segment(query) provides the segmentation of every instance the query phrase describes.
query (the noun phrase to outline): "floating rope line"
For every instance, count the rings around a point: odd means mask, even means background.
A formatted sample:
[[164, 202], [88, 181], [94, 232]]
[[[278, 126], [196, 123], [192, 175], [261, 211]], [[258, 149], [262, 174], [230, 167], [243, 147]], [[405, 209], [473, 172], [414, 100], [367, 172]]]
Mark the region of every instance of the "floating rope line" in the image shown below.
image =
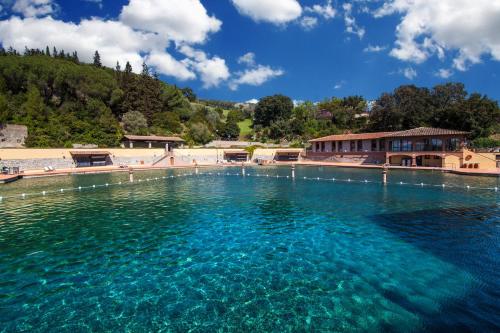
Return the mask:
[[[329, 182], [333, 183], [338, 182], [365, 184], [373, 184], [384, 185], [382, 181], [377, 181], [365, 179], [337, 178], [308, 177], [306, 176], [296, 178], [294, 175], [275, 175], [255, 173], [247, 173], [242, 171], [242, 173], [217, 172], [195, 173], [189, 173], [141, 179], [131, 182], [123, 182], [99, 184], [95, 184], [87, 186], [80, 186], [72, 188], [61, 188], [57, 190], [45, 190], [40, 192], [28, 193], [23, 193], [16, 195], [4, 196], [0, 196], [0, 203], [8, 199], [24, 199], [34, 197], [44, 197], [53, 194], [62, 194], [68, 192], [80, 192], [91, 189], [105, 188], [121, 186], [127, 186], [136, 185], [140, 183], [144, 183], [161, 181], [169, 179], [179, 178], [209, 176], [247, 177], [262, 178], [290, 179], [295, 180]], [[499, 192], [499, 187], [481, 187], [466, 185], [463, 186], [447, 184], [439, 184], [415, 183], [399, 181], [400, 182], [387, 182], [385, 185], [400, 186], [413, 186], [423, 188], [425, 187], [430, 188], [454, 189], [477, 190], [481, 190]]]

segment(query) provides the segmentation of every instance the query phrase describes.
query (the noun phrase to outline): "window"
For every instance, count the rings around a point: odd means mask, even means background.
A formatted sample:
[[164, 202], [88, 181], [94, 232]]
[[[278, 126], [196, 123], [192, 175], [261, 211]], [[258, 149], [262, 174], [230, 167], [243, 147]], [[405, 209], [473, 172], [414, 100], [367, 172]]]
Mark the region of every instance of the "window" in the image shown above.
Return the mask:
[[352, 152], [356, 150], [356, 141], [350, 141], [350, 151]]
[[358, 140], [357, 143], [357, 151], [362, 151], [363, 149], [362, 140]]
[[385, 139], [380, 139], [379, 142], [379, 151], [385, 151]]
[[338, 141], [338, 151], [342, 151], [343, 149], [343, 142], [342, 141]]
[[[394, 141], [390, 141], [390, 146], [392, 146], [392, 147], [391, 151], [397, 152], [401, 151], [401, 140], [392, 140]], [[392, 145], [391, 144], [392, 142]]]
[[447, 140], [447, 150], [450, 151], [456, 151], [460, 149], [460, 139], [458, 138], [449, 138], [451, 139]]
[[376, 151], [377, 149], [377, 140], [371, 140], [371, 151]]
[[324, 152], [325, 150], [325, 142], [321, 142], [321, 151]]
[[415, 144], [415, 151], [425, 151], [425, 145], [426, 147], [425, 141], [417, 141]]
[[433, 138], [431, 140], [431, 150], [434, 151], [441, 151], [443, 147], [443, 143], [441, 139]]
[[402, 140], [401, 143], [401, 151], [412, 151], [412, 141], [410, 140]]
[[320, 151], [320, 144], [318, 141], [316, 144], [316, 150], [317, 152]]

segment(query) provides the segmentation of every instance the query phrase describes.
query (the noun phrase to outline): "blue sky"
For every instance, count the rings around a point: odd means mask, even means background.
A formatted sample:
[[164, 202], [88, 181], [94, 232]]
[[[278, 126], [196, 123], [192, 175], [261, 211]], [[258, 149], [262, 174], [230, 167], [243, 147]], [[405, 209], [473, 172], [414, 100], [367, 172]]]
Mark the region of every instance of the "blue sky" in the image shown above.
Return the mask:
[[456, 81], [465, 83], [469, 92], [476, 91], [500, 100], [500, 1], [482, 0], [363, 0], [341, 1], [315, 0], [144, 0], [101, 1], [97, 0], [1, 0], [0, 41], [6, 47], [12, 45], [22, 51], [27, 43], [31, 47], [55, 46], [70, 51], [77, 49], [82, 61], [90, 61], [93, 50], [98, 49], [106, 65], [113, 66], [118, 59], [122, 64], [129, 60], [138, 71], [144, 59], [167, 82], [191, 87], [203, 98], [244, 101], [276, 93], [283, 93], [296, 100], [321, 100], [328, 97], [359, 94], [371, 99], [404, 83], [430, 87], [443, 82]]

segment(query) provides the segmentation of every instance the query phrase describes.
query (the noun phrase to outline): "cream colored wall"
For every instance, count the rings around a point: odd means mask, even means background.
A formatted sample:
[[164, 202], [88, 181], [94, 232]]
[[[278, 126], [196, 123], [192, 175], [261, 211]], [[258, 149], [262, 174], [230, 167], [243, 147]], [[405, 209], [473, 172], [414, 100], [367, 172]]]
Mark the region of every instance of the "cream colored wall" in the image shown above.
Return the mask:
[[480, 169], [487, 169], [489, 170], [494, 169], [498, 169], [496, 166], [496, 155], [500, 155], [500, 153], [477, 153], [468, 150], [464, 150], [463, 154], [464, 158], [463, 159], [463, 163], [468, 164], [478, 164]]
[[[0, 149], [0, 160], [12, 160], [35, 159], [60, 158], [72, 158], [70, 152], [77, 149], [33, 149], [28, 148], [24, 149]], [[165, 151], [164, 149], [117, 149], [115, 148], [111, 149], [103, 148], [101, 149], [81, 149], [87, 151], [106, 151], [115, 157], [135, 157], [139, 156], [150, 157], [154, 157], [163, 155]]]

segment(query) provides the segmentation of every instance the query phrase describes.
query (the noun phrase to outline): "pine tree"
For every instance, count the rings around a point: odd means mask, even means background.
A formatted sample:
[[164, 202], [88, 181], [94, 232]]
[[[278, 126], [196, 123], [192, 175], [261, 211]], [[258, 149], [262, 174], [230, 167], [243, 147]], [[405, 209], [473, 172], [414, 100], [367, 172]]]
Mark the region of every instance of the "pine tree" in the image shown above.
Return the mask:
[[99, 54], [97, 50], [96, 49], [95, 54], [93, 60], [93, 65], [99, 68], [102, 67], [101, 59]]
[[115, 69], [116, 72], [119, 73], [121, 72], [121, 67], [119, 61], [117, 61]]
[[49, 47], [47, 46], [46, 45], [45, 55], [50, 57], [51, 56]]
[[77, 52], [78, 51], [74, 51], [72, 57], [72, 59], [75, 63], [79, 64], [79, 60]]
[[58, 52], [55, 46], [53, 48], [52, 56], [55, 58], [57, 58]]

